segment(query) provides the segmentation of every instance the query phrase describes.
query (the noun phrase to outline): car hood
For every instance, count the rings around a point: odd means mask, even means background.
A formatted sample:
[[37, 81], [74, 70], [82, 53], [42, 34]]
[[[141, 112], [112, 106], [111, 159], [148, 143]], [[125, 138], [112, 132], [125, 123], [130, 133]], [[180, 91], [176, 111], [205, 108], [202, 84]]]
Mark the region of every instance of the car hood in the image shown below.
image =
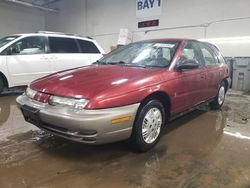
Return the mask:
[[88, 66], [64, 71], [53, 74], [34, 81], [30, 86], [34, 90], [54, 95], [70, 97], [90, 99], [103, 91], [108, 90], [115, 87], [119, 87], [125, 84], [134, 80], [138, 80], [145, 77], [163, 70], [158, 68], [147, 68], [133, 67], [114, 65], [92, 65]]

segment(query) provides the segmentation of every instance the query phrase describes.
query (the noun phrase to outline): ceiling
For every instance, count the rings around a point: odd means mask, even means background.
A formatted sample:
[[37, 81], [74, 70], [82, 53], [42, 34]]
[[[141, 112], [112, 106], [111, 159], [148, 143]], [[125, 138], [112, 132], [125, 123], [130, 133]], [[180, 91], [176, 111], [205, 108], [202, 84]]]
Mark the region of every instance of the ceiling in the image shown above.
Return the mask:
[[10, 3], [13, 3], [28, 7], [35, 8], [45, 11], [56, 12], [60, 11], [59, 10], [55, 8], [54, 4], [58, 2], [62, 0], [4, 0]]
[[47, 8], [51, 6], [49, 5], [51, 5], [61, 0], [22, 0], [22, 1], [30, 3], [36, 5], [42, 6]]

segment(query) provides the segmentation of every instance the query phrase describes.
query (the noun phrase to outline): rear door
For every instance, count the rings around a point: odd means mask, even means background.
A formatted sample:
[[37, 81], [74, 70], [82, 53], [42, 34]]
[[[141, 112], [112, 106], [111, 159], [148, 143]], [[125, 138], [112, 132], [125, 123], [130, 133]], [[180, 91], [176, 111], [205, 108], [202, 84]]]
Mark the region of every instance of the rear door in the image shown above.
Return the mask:
[[207, 81], [208, 87], [206, 88], [206, 92], [205, 92], [207, 100], [208, 99], [214, 97], [217, 93], [219, 80], [220, 78], [220, 68], [218, 60], [214, 51], [207, 45], [203, 43], [199, 43], [202, 53], [205, 64], [206, 69], [207, 73]]
[[179, 112], [187, 109], [205, 100], [205, 92], [207, 87], [206, 76], [206, 69], [205, 69], [201, 54], [199, 44], [198, 46], [197, 42], [191, 41], [187, 41], [179, 58], [177, 62], [177, 65], [182, 63], [184, 59], [195, 59], [199, 64], [199, 68], [190, 70], [184, 70], [180, 72], [176, 72], [177, 79], [175, 82], [175, 90], [176, 90], [175, 94], [176, 102], [180, 105], [176, 106], [176, 107]]
[[60, 71], [62, 70], [74, 68], [90, 64], [90, 56], [80, 53], [81, 51], [79, 46], [77, 42], [74, 38], [58, 37], [48, 37], [49, 41], [49, 45], [50, 53], [48, 57], [50, 61], [54, 71]]
[[46, 54], [47, 50], [46, 43], [46, 37], [42, 36], [30, 36], [21, 39], [16, 42], [6, 49], [6, 60], [10, 76], [14, 86], [21, 85], [25, 85], [34, 80], [41, 77], [49, 74], [53, 71], [48, 60], [47, 61]]

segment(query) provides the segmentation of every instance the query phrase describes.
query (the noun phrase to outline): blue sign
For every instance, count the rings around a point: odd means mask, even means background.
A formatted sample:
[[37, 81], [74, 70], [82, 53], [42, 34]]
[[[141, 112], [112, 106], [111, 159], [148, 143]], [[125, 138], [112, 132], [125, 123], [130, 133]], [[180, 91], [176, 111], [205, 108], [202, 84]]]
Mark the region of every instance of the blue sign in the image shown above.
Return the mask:
[[160, 7], [161, 5], [161, 0], [141, 0], [137, 1], [137, 10], [149, 9], [157, 7]]

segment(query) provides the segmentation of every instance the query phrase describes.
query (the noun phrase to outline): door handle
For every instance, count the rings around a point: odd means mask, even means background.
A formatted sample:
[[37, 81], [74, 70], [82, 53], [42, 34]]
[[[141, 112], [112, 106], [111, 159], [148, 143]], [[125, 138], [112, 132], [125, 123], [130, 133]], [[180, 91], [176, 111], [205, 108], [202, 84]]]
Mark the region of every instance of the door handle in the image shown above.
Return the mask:
[[55, 56], [53, 56], [49, 59], [52, 60], [56, 60], [59, 59]]
[[48, 58], [44, 56], [39, 59], [43, 60], [48, 60]]

